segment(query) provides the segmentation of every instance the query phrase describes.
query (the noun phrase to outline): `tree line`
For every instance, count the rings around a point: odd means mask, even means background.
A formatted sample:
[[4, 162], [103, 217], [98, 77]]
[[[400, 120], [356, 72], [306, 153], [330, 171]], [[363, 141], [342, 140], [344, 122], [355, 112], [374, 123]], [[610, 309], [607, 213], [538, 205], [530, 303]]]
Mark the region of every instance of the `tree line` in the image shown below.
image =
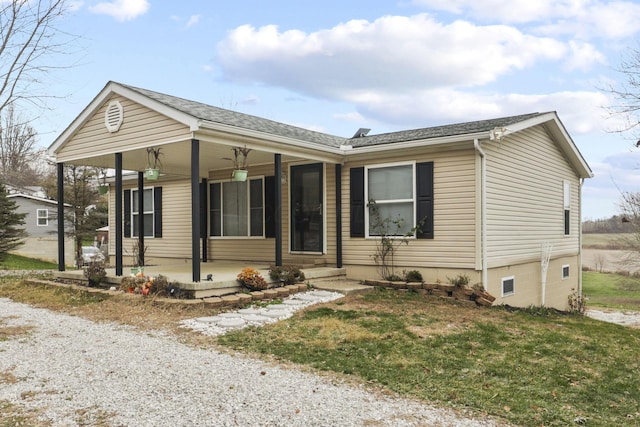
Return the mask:
[[626, 215], [622, 214], [618, 215], [614, 215], [609, 218], [595, 219], [587, 219], [582, 222], [582, 229], [583, 233], [630, 233], [635, 231], [632, 223]]

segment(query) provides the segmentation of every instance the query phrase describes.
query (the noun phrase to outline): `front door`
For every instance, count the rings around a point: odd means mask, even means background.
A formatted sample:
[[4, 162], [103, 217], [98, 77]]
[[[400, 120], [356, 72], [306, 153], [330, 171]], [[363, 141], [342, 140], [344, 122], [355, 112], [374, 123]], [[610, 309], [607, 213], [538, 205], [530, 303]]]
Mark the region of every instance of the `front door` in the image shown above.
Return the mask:
[[319, 163], [305, 165], [291, 166], [290, 170], [291, 242], [291, 252], [311, 252], [322, 253], [323, 249], [323, 165]]

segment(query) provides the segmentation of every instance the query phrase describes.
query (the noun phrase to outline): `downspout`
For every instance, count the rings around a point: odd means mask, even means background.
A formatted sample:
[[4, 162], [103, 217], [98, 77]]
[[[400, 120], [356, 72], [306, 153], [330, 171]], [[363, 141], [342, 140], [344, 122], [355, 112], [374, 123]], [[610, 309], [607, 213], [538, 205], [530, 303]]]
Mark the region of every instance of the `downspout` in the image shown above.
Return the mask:
[[579, 182], [579, 204], [578, 209], [579, 221], [579, 242], [578, 265], [578, 295], [582, 296], [582, 242], [583, 238], [582, 233], [582, 187], [584, 182], [584, 178], [581, 178]]
[[485, 153], [481, 147], [479, 140], [475, 137], [474, 142], [474, 147], [480, 156], [481, 160], [481, 172], [480, 176], [481, 198], [481, 255], [482, 280], [482, 284], [485, 291], [487, 290], [488, 282], [487, 259], [487, 240], [486, 231], [487, 227], [486, 220], [486, 158]]

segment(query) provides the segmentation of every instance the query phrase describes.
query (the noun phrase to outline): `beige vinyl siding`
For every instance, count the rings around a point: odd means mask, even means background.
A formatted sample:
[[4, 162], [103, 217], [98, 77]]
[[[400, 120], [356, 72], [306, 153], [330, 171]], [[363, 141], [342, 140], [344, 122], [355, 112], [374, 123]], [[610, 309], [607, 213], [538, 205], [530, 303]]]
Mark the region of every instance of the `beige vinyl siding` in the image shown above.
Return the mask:
[[[145, 180], [145, 188], [162, 187], [162, 206], [163, 236], [159, 238], [145, 236], [145, 246], [148, 247], [145, 257], [146, 264], [153, 264], [162, 259], [170, 258], [177, 259], [191, 259], [191, 197], [190, 182], [185, 180], [177, 181], [167, 181], [159, 180], [152, 184]], [[115, 201], [114, 192], [110, 192], [109, 201], [109, 227], [115, 234]], [[128, 258], [132, 253], [133, 242], [137, 239], [131, 238], [123, 238], [123, 246], [125, 263], [132, 261]], [[110, 238], [109, 251], [110, 255], [115, 255], [115, 236]], [[138, 185], [133, 182], [125, 182], [122, 189], [136, 190]]]
[[434, 239], [411, 239], [408, 245], [402, 245], [397, 248], [396, 265], [401, 268], [474, 268], [476, 247], [475, 236], [475, 217], [476, 213], [475, 180], [476, 170], [475, 151], [470, 148], [465, 150], [435, 151], [430, 154], [423, 149], [417, 152], [406, 152], [402, 156], [386, 153], [378, 154], [375, 159], [346, 163], [343, 168], [343, 260], [345, 265], [375, 265], [371, 255], [375, 252], [375, 242], [373, 238], [350, 238], [349, 168], [405, 161], [425, 162], [434, 161]]
[[[268, 239], [261, 237], [208, 237], [209, 259], [218, 260], [255, 261], [268, 263], [274, 261], [275, 257], [275, 239]], [[273, 165], [250, 165], [247, 180], [254, 178], [273, 175], [274, 172]], [[209, 182], [228, 181], [231, 179], [231, 169], [217, 171], [211, 171], [209, 174]], [[207, 209], [207, 221], [209, 218], [209, 213]]]
[[[547, 242], [553, 244], [553, 257], [560, 255], [576, 255], [579, 249], [579, 179], [560, 151], [550, 138], [541, 125], [520, 133], [510, 135], [500, 142], [488, 142], [483, 146], [487, 156], [487, 240], [488, 262], [489, 268], [540, 259], [541, 245]], [[571, 232], [569, 236], [564, 236], [564, 208], [563, 200], [565, 179], [571, 183]]]
[[[282, 231], [283, 257], [285, 262], [300, 263], [318, 262], [328, 264], [335, 263], [336, 228], [335, 223], [335, 167], [331, 163], [324, 167], [325, 213], [325, 254], [291, 254], [289, 250], [289, 237], [290, 233], [289, 222], [289, 181], [281, 183], [282, 199], [281, 211], [282, 215]], [[234, 238], [228, 237], [218, 238], [210, 236], [208, 244], [210, 257], [215, 260], [232, 260], [270, 262], [275, 262], [275, 238], [247, 237]], [[274, 165], [262, 165], [250, 166], [248, 178], [274, 176]], [[209, 182], [230, 180], [231, 169], [219, 171], [213, 171], [209, 173]], [[282, 164], [282, 169], [286, 176], [289, 177], [289, 164]]]
[[[120, 96], [113, 96], [97, 111], [61, 149], [57, 154], [57, 162], [64, 162], [68, 159], [74, 159], [84, 157], [88, 158], [100, 155], [126, 151], [165, 141], [172, 141], [191, 138], [191, 134], [188, 127], [155, 111], [149, 109]], [[124, 119], [121, 127], [117, 132], [111, 133], [105, 128], [104, 116], [108, 103], [114, 100], [119, 101], [124, 108]]]

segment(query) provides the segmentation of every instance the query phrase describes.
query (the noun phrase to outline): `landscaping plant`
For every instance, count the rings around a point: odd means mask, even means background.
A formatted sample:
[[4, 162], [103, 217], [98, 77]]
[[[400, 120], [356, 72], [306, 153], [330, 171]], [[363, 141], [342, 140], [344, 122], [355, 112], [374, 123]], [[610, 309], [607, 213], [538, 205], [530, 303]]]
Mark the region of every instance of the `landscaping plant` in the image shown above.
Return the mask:
[[382, 217], [378, 206], [375, 200], [369, 200], [368, 206], [369, 214], [370, 236], [376, 236], [374, 253], [372, 257], [377, 267], [378, 273], [382, 279], [392, 281], [399, 281], [403, 279], [395, 273], [395, 253], [397, 248], [401, 245], [408, 245], [409, 239], [420, 229], [419, 224], [404, 232], [402, 231], [406, 229], [405, 219], [399, 216], [395, 217]]

